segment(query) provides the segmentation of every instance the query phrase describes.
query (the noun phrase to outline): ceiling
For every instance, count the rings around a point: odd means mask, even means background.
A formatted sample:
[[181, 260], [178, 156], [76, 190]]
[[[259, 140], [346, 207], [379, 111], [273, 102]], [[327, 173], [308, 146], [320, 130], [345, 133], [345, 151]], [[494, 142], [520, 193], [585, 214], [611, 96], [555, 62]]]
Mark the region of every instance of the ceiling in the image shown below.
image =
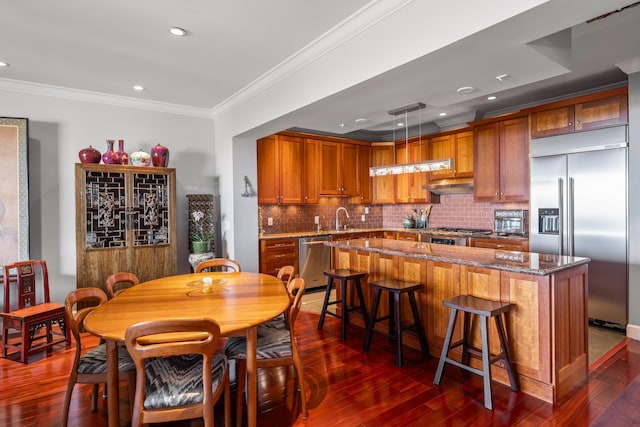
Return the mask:
[[[193, 0], [112, 0], [108, 2], [90, 2], [78, 0], [42, 0], [16, 1], [0, 0], [0, 60], [10, 65], [0, 68], [0, 82], [23, 82], [42, 87], [56, 87], [178, 105], [211, 111], [266, 75], [272, 73], [308, 46], [359, 14], [376, 0], [332, 0], [312, 1], [286, 0], [253, 1], [247, 7], [247, 1]], [[640, 59], [640, 6], [635, 7], [633, 0], [603, 2], [623, 6], [632, 6], [591, 23], [580, 21], [571, 27], [561, 27], [552, 33], [542, 32], [541, 26], [557, 14], [560, 23], [569, 1], [551, 0], [540, 6], [308, 106], [299, 114], [298, 128], [371, 140], [384, 139], [396, 126], [387, 110], [416, 102], [423, 102], [428, 107], [407, 117], [410, 125], [422, 120], [422, 133], [455, 127], [468, 121], [551, 99], [594, 89], [625, 84], [627, 76], [618, 66]], [[187, 29], [187, 36], [178, 38], [167, 33], [171, 25]], [[461, 95], [455, 90], [463, 85], [477, 88], [471, 93]], [[144, 86], [144, 91], [136, 92], [132, 88], [136, 84]], [[363, 125], [354, 123], [357, 118], [368, 119]], [[487, 101], [487, 95], [497, 95], [497, 100]]]

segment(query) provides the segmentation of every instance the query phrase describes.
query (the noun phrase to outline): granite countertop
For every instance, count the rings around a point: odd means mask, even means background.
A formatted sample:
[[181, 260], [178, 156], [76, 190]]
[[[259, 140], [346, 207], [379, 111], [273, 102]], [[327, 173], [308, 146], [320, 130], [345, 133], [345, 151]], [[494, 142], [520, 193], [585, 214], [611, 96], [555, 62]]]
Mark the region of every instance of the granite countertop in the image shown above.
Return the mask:
[[493, 249], [435, 244], [387, 239], [373, 238], [371, 239], [355, 239], [326, 242], [325, 245], [343, 249], [348, 249], [428, 260], [515, 272], [515, 273], [530, 274], [543, 276], [590, 262], [590, 258], [563, 256], [552, 254], [544, 254], [525, 252], [497, 250]]
[[[264, 233], [259, 235], [259, 239], [263, 240], [287, 238], [312, 237], [317, 236], [326, 236], [350, 234], [365, 233], [390, 231], [391, 232], [399, 232], [415, 234], [430, 234], [430, 229], [404, 228], [399, 227], [397, 228], [366, 228], [350, 229], [338, 231], [332, 230], [323, 230], [319, 232], [313, 231], [307, 231], [280, 233]], [[514, 236], [504, 236], [493, 233], [492, 234], [473, 237], [476, 238], [482, 238], [498, 240], [521, 241], [528, 241], [528, 237]]]

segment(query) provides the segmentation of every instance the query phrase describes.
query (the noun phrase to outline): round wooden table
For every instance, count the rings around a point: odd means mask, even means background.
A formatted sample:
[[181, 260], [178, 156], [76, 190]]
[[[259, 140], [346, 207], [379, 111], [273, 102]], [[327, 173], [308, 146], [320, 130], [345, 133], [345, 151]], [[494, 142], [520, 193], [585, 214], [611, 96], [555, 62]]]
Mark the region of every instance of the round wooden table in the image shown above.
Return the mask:
[[[238, 273], [203, 273], [172, 276], [148, 281], [128, 289], [94, 310], [86, 317], [85, 326], [87, 331], [106, 340], [107, 350], [107, 368], [108, 418], [109, 426], [119, 426], [119, 404], [117, 362], [117, 344], [123, 342], [126, 329], [133, 324], [144, 321], [175, 318], [211, 318], [218, 322], [223, 336], [245, 335], [247, 339], [247, 395], [248, 426], [256, 426], [257, 412], [256, 327], [282, 313], [289, 306], [289, 298], [282, 282], [275, 277], [266, 274], [242, 272]], [[202, 281], [203, 277], [210, 277], [214, 284], [209, 288], [205, 288]]]

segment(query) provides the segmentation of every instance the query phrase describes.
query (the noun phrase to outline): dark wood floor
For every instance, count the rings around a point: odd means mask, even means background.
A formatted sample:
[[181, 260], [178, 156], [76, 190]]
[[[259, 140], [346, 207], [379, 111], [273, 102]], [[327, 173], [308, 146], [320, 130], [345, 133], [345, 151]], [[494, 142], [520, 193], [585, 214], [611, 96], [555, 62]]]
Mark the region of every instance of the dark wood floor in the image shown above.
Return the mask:
[[[394, 345], [382, 336], [375, 336], [370, 353], [362, 353], [362, 330], [356, 327], [350, 328], [347, 342], [340, 342], [337, 319], [327, 318], [324, 331], [316, 331], [318, 315], [304, 312], [299, 317], [298, 333], [304, 366], [310, 414], [306, 421], [292, 416], [283, 401], [283, 370], [262, 371], [258, 382], [261, 386], [258, 421], [260, 426], [368, 426], [505, 426], [509, 425], [536, 426], [587, 426], [609, 405], [640, 372], [640, 341], [626, 340], [605, 360], [592, 370], [588, 383], [557, 404], [551, 405], [521, 393], [512, 393], [505, 385], [493, 384], [495, 411], [483, 408], [482, 381], [472, 373], [466, 377], [457, 368], [447, 367], [441, 386], [432, 385], [437, 359], [424, 360], [419, 352], [405, 348], [405, 367], [397, 368], [394, 363]], [[28, 365], [0, 358], [0, 426], [61, 426], [60, 417], [73, 350], [62, 346], [49, 354], [32, 355]], [[102, 399], [97, 414], [90, 411], [90, 385], [76, 385], [71, 409], [69, 426], [106, 426], [106, 399]], [[127, 425], [126, 390], [123, 385], [121, 396], [121, 425]], [[217, 409], [216, 418], [221, 419], [222, 411]], [[98, 341], [90, 337], [92, 344]]]

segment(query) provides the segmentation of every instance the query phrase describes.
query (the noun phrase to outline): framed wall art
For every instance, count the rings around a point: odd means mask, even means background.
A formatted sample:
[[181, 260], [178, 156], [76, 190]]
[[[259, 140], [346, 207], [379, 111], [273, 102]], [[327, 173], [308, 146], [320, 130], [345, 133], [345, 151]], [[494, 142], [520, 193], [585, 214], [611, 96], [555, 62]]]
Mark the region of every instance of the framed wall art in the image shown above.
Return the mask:
[[20, 260], [29, 259], [29, 212], [28, 169], [28, 118], [12, 118], [0, 117], [0, 173], [2, 177], [0, 181], [0, 266]]

